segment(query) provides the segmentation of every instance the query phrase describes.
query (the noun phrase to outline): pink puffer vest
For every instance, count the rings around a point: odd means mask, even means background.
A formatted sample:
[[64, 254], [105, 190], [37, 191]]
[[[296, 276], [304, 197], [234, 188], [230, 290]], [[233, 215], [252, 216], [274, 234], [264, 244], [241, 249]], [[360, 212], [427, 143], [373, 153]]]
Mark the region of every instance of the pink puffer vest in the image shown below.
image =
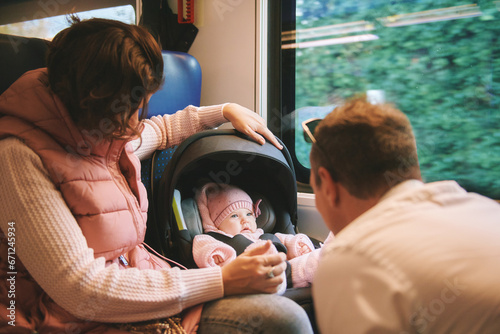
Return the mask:
[[146, 191], [140, 179], [140, 163], [138, 158], [134, 155], [130, 144], [122, 140], [107, 141], [102, 139], [103, 132], [110, 129], [105, 128], [88, 131], [78, 129], [60, 100], [48, 87], [48, 78], [46, 68], [27, 72], [3, 94], [0, 103], [0, 112], [3, 116], [0, 120], [0, 138], [15, 136], [23, 140], [41, 159], [56, 187], [60, 190], [65, 201], [78, 222], [88, 243], [89, 247], [94, 249], [95, 257], [104, 257], [109, 263], [117, 261], [122, 254], [130, 266], [142, 268], [155, 268], [169, 266], [164, 262], [150, 255], [141, 245], [145, 235], [148, 202]]
[[[131, 145], [122, 140], [103, 141], [101, 135], [106, 129], [102, 121], [103, 128], [90, 131], [79, 131], [61, 101], [49, 88], [46, 68], [26, 73], [0, 96], [0, 140], [11, 135], [19, 138], [38, 155], [80, 226], [90, 248], [94, 249], [94, 257], [104, 257], [108, 264], [117, 263], [121, 268], [158, 269], [170, 267], [166, 261], [148, 252], [142, 244], [145, 234], [148, 202], [146, 191], [140, 179], [140, 160], [133, 154]], [[28, 296], [25, 303], [16, 307], [19, 319], [31, 319], [29, 323], [20, 322], [20, 329], [50, 328], [52, 332], [62, 332], [71, 323], [72, 331], [113, 334], [124, 333], [110, 325], [91, 322], [77, 319], [61, 308], [42, 290], [17, 258], [19, 281], [16, 282], [16, 289]], [[187, 332], [195, 332], [200, 318], [202, 305], [185, 310], [182, 316], [182, 323]], [[0, 250], [5, 250], [6, 240], [0, 230]], [[0, 268], [5, 269], [8, 263], [1, 260]], [[0, 313], [0, 322], [5, 317]]]

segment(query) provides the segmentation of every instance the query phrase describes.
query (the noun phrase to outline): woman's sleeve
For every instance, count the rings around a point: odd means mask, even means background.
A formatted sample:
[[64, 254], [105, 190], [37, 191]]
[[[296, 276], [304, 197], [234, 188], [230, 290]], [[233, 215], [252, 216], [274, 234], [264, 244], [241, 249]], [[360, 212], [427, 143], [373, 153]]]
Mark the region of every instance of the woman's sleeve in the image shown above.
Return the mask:
[[2, 160], [0, 167], [0, 227], [5, 233], [9, 222], [14, 222], [16, 230], [16, 255], [42, 289], [60, 306], [77, 317], [94, 321], [109, 322], [123, 322], [138, 321], [169, 316], [176, 314], [188, 307], [211, 300], [223, 297], [222, 273], [219, 267], [189, 270], [170, 269], [158, 270], [119, 269], [116, 264], [105, 266], [104, 258], [94, 258], [93, 250], [89, 248], [79, 226], [61, 195], [52, 182], [39, 157], [19, 140], [14, 138], [8, 138], [0, 141], [0, 153]]
[[149, 119], [144, 120], [144, 128], [140, 139], [136, 139], [132, 143], [137, 156], [142, 160], [150, 157], [155, 150], [160, 150], [180, 144], [185, 139], [193, 134], [206, 129], [212, 129], [228, 121], [223, 116], [222, 110], [225, 105], [218, 105], [203, 107], [196, 107], [191, 105], [182, 110], [178, 111], [174, 114], [168, 114], [161, 116], [154, 116]]

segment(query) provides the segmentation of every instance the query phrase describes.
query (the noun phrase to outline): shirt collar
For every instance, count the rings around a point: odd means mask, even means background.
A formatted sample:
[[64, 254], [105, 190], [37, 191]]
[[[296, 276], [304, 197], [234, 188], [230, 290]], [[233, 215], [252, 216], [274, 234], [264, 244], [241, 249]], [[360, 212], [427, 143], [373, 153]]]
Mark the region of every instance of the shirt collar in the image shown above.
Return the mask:
[[389, 190], [380, 198], [379, 202], [380, 202], [388, 198], [398, 195], [407, 191], [410, 190], [422, 187], [424, 184], [421, 180], [413, 179], [409, 179], [411, 180], [406, 180], [393, 187]]

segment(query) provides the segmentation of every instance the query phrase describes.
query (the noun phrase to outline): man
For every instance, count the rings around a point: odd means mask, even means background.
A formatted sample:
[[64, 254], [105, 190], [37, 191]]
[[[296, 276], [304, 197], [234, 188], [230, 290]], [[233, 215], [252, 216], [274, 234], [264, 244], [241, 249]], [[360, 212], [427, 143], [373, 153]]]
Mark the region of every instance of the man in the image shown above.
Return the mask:
[[492, 200], [474, 193], [468, 193], [452, 180], [423, 184], [419, 168], [415, 139], [408, 119], [402, 112], [389, 105], [373, 105], [363, 99], [355, 99], [336, 109], [320, 122], [313, 135], [313, 144], [310, 156], [312, 168], [310, 182], [316, 196], [316, 205], [328, 227], [336, 237], [333, 241], [324, 246], [313, 285], [313, 294], [318, 325], [322, 333], [500, 333], [500, 205]]

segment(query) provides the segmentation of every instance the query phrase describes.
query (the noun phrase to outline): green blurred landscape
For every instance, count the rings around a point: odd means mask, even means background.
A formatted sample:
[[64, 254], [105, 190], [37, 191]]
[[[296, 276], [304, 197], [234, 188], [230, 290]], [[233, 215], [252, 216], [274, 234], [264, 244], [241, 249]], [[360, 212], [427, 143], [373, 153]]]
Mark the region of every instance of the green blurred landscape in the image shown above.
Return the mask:
[[[500, 198], [500, 1], [480, 1], [471, 5], [470, 1], [448, 0], [362, 1], [304, 1], [297, 1], [297, 30], [366, 20], [369, 30], [356, 33], [375, 35], [378, 39], [362, 42], [302, 48], [296, 48], [296, 109], [305, 110], [312, 106], [337, 105], [352, 95], [370, 90], [383, 91], [387, 102], [392, 102], [410, 118], [416, 134], [420, 163], [425, 181], [455, 179], [466, 189], [496, 199]], [[430, 10], [453, 7], [451, 12], [461, 13], [462, 8], [455, 9], [458, 5], [479, 14], [468, 17], [391, 27], [386, 23], [403, 21], [399, 14], [420, 12], [427, 16]], [[296, 151], [300, 162], [308, 167], [309, 144], [303, 142], [299, 120], [297, 116]], [[352, 32], [343, 36], [353, 36]]]

